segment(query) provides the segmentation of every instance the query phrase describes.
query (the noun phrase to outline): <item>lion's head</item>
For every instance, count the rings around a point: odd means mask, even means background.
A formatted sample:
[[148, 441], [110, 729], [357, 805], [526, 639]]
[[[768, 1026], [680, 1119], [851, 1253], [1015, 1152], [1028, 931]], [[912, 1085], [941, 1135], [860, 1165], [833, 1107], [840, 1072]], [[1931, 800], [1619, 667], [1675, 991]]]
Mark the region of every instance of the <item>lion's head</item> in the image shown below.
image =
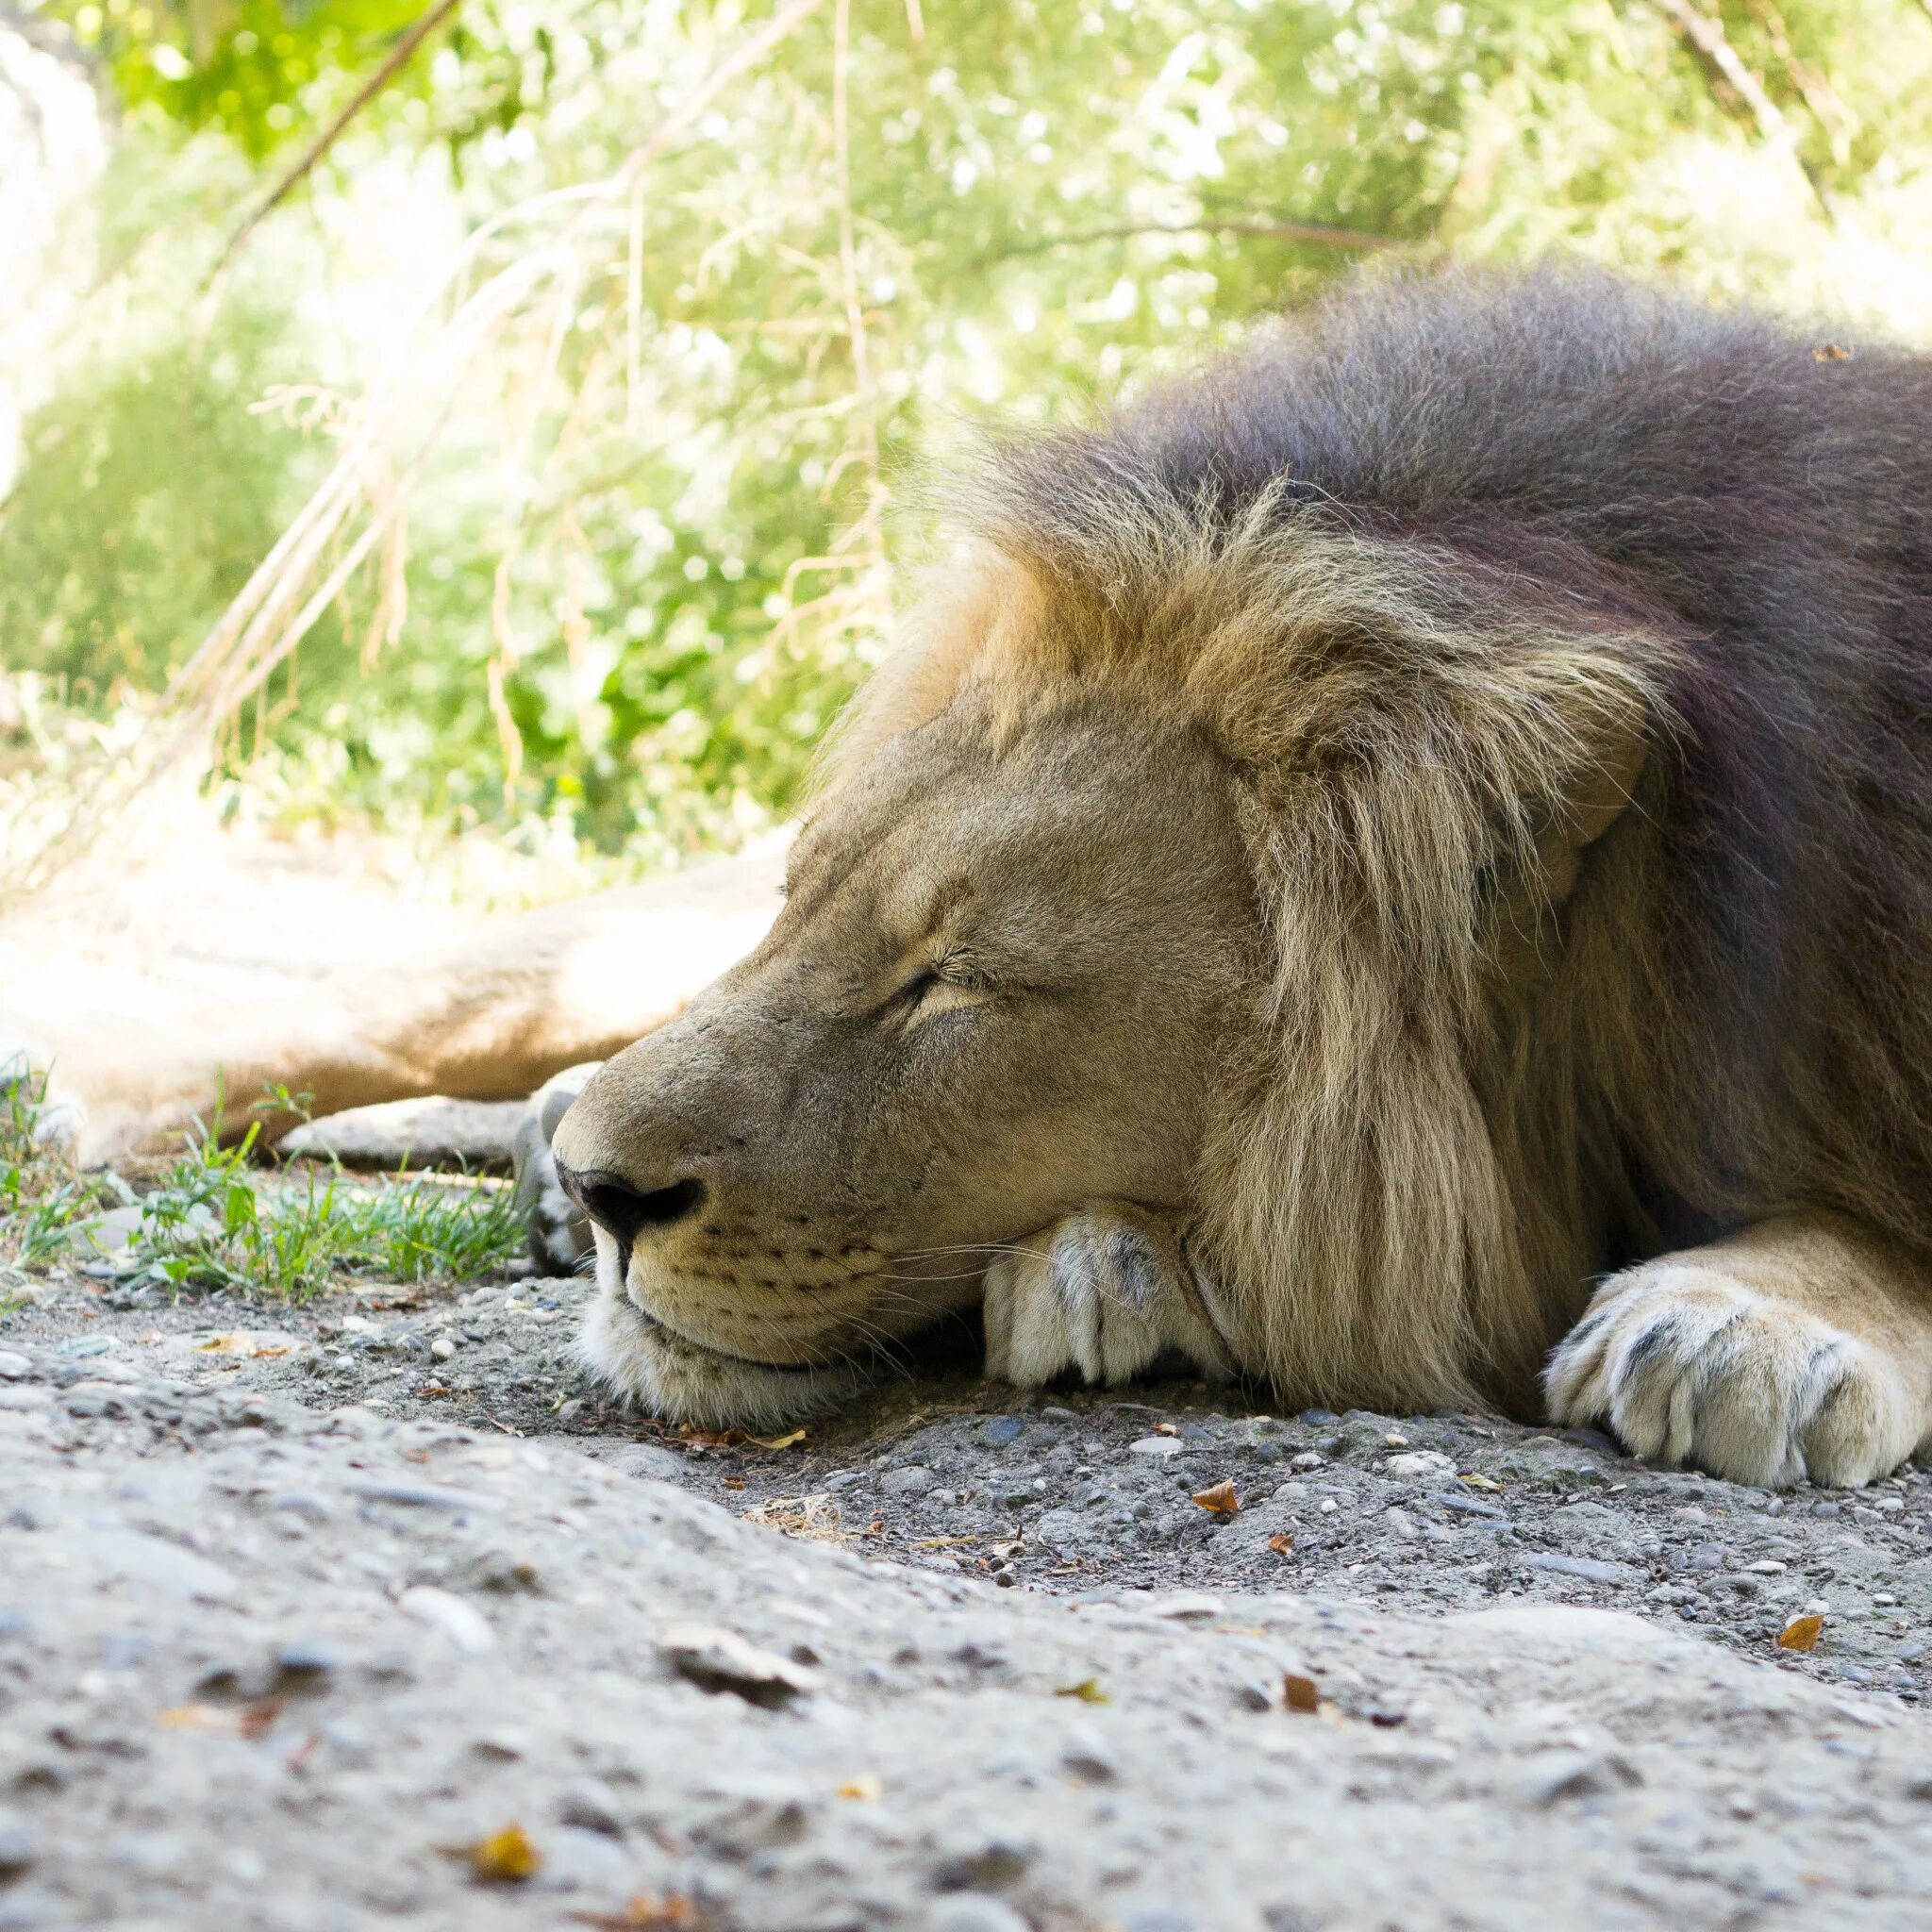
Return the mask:
[[792, 848], [785, 907], [766, 941], [674, 1021], [610, 1060], [563, 1119], [555, 1150], [597, 1225], [601, 1273], [628, 1291], [601, 1302], [590, 1345], [598, 1366], [659, 1407], [717, 1420], [777, 1419], [850, 1385], [840, 1364], [974, 1302], [991, 1245], [1012, 1241], [1095, 1196], [1182, 1208], [1198, 1159], [1224, 1039], [1246, 1024], [1261, 939], [1224, 771], [1196, 728], [1093, 693], [1007, 715], [990, 693], [971, 693], [885, 743], [807, 818]]
[[[707, 1421], [774, 1421], [851, 1387], [854, 1360], [975, 1300], [988, 1255], [1095, 1199], [1133, 1202], [1186, 1221], [1235, 1360], [1285, 1393], [1411, 1405], [1526, 1384], [1550, 1330], [1555, 1220], [1517, 1211], [1537, 1128], [1497, 1030], [1523, 984], [1554, 971], [1551, 940], [1584, 849], [1618, 820], [1659, 727], [1656, 640], [1562, 567], [1527, 572], [1407, 531], [1370, 528], [1275, 479], [1222, 489], [1214, 436], [1177, 434], [1173, 403], [1121, 426], [1000, 453], [974, 494], [967, 560], [925, 586], [905, 641], [846, 723], [828, 788], [797, 836], [787, 907], [765, 942], [671, 1024], [610, 1060], [560, 1124], [555, 1152], [598, 1226], [601, 1283], [586, 1354], [609, 1381], [658, 1409]], [[1186, 424], [1221, 425], [1224, 400], [1208, 391]]]

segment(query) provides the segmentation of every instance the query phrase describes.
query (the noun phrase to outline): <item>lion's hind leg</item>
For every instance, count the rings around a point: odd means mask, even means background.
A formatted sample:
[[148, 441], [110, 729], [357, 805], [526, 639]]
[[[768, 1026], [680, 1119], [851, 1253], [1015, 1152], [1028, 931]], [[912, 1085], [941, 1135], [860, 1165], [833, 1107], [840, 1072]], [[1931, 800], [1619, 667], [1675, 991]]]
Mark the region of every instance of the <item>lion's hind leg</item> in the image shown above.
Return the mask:
[[1889, 1242], [1829, 1216], [1791, 1215], [1760, 1223], [1721, 1242], [1659, 1257], [1612, 1276], [1600, 1287], [1584, 1317], [1557, 1347], [1544, 1374], [1551, 1413], [1560, 1424], [1607, 1423], [1632, 1451], [1663, 1465], [1694, 1463], [1723, 1477], [1757, 1485], [1784, 1485], [1807, 1478], [1821, 1484], [1857, 1486], [1884, 1475], [1932, 1439], [1932, 1272]]

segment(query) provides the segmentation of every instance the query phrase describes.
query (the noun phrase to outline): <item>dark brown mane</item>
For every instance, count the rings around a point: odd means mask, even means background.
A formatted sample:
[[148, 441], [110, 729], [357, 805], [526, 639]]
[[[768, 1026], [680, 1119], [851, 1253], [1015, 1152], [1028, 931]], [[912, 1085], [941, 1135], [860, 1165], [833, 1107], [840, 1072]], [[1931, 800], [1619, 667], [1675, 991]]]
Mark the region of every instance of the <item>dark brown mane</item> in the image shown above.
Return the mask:
[[[1221, 699], [1231, 739], [1267, 711], [1272, 736], [1249, 762], [1307, 774], [1334, 745], [1370, 746], [1387, 787], [1438, 759], [1447, 718], [1481, 770], [1443, 794], [1442, 814], [1518, 816], [1497, 854], [1465, 866], [1465, 901], [1516, 865], [1562, 799], [1504, 800], [1495, 775], [1541, 758], [1579, 770], [1620, 701], [1604, 683], [1574, 716], [1554, 693], [1596, 670], [1647, 694], [1649, 747], [1632, 808], [1535, 911], [1537, 972], [1441, 1009], [1481, 1116], [1496, 1210], [1520, 1224], [1491, 1237], [1449, 1214], [1423, 1265], [1517, 1275], [1551, 1332], [1591, 1272], [1792, 1205], [1841, 1209], [1924, 1249], [1932, 1241], [1932, 361], [1836, 330], [1829, 339], [1580, 272], [1399, 279], [1351, 290], [1096, 429], [1001, 445], [980, 471], [966, 521], [1062, 614], [1030, 648], [1072, 675], [1202, 683], [1174, 640], [1184, 632], [1241, 637], [1240, 700]], [[1499, 1333], [1519, 1319], [1472, 1289], [1463, 1301], [1464, 1344], [1521, 1374], [1529, 1339]], [[1389, 1205], [1336, 1218], [1333, 1251], [1388, 1243]], [[1397, 890], [1380, 911], [1383, 961], [1400, 958], [1421, 917]], [[1362, 1154], [1357, 1183], [1387, 1194], [1402, 1161], [1387, 1148]], [[1438, 1149], [1472, 1138], [1464, 1118], [1438, 1123]], [[1393, 696], [1415, 686], [1435, 692], [1428, 718]], [[1536, 639], [1561, 639], [1560, 663], [1543, 664]], [[1391, 1131], [1365, 1099], [1360, 1135]], [[1399, 841], [1370, 866], [1400, 872]]]

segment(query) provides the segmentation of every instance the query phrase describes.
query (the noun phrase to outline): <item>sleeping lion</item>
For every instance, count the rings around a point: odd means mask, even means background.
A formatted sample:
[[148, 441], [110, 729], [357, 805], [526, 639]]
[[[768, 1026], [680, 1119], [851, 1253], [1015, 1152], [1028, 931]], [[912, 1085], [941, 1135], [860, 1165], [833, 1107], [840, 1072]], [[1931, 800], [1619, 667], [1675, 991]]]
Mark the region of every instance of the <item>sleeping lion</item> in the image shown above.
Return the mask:
[[[1020, 1385], [1123, 1382], [1167, 1363], [1253, 1382], [1288, 1406], [1485, 1407], [1611, 1427], [1635, 1453], [1756, 1484], [1868, 1482], [1932, 1439], [1932, 363], [1886, 347], [1845, 348], [1592, 276], [1433, 277], [1356, 288], [1102, 426], [1003, 443], [949, 492], [958, 553], [917, 589], [898, 648], [844, 721], [787, 862], [783, 908], [749, 954], [636, 1042], [542, 1097], [526, 1138], [525, 1183], [547, 1243], [588, 1225], [598, 1279], [583, 1356], [610, 1387], [662, 1415], [769, 1425], [840, 1401], [912, 1333], [980, 1305], [989, 1373]], [[558, 940], [541, 969], [500, 970], [496, 1005], [453, 967], [440, 998], [468, 1053], [437, 1058], [437, 1010], [418, 1009], [408, 1086], [505, 1091], [677, 1007], [704, 958], [603, 912], [595, 971]]]

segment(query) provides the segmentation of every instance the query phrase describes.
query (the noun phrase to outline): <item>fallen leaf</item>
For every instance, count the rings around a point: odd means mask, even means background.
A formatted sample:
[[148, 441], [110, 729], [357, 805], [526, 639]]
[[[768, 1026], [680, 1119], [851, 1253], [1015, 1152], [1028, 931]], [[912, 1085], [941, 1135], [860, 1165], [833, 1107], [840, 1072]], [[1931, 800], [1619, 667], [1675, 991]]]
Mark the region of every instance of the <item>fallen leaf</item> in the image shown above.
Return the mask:
[[578, 1910], [569, 1914], [570, 1919], [602, 1932], [701, 1932], [707, 1923], [701, 1906], [683, 1894], [658, 1895], [640, 1893], [633, 1896], [620, 1912], [605, 1913]]
[[1283, 1697], [1286, 1709], [1302, 1714], [1313, 1714], [1318, 1710], [1320, 1703], [1318, 1689], [1313, 1679], [1304, 1674], [1289, 1673], [1283, 1676]]
[[802, 1427], [774, 1439], [744, 1438], [748, 1442], [764, 1449], [775, 1451], [789, 1448], [806, 1440], [808, 1432]]
[[1504, 1487], [1501, 1483], [1480, 1473], [1465, 1473], [1457, 1477], [1459, 1482], [1476, 1490], [1493, 1492], [1500, 1492]]
[[721, 1479], [722, 1485], [725, 1490], [733, 1491], [741, 1491], [745, 1486], [745, 1477], [726, 1475]]
[[1267, 1547], [1273, 1552], [1281, 1556], [1286, 1556], [1293, 1553], [1294, 1543], [1291, 1534], [1284, 1531], [1275, 1533], [1268, 1539]]
[[1776, 1641], [1778, 1648], [1808, 1653], [1815, 1648], [1823, 1632], [1824, 1622], [1824, 1615], [1811, 1613], [1795, 1616], [1786, 1623]]
[[836, 1786], [836, 1794], [842, 1798], [859, 1801], [874, 1801], [881, 1795], [882, 1784], [877, 1774], [866, 1772]]
[[414, 1392], [419, 1399], [452, 1398], [457, 1391], [449, 1387], [437, 1383], [430, 1383], [420, 1386]]
[[675, 1441], [694, 1454], [734, 1448], [749, 1440], [741, 1428], [733, 1427], [719, 1431], [707, 1430], [691, 1424], [680, 1430]]
[[191, 1703], [183, 1706], [167, 1707], [156, 1712], [154, 1722], [163, 1728], [204, 1731], [240, 1735], [242, 1730], [241, 1716], [238, 1710], [205, 1703]]
[[915, 1541], [913, 1547], [921, 1549], [940, 1549], [978, 1541], [977, 1533], [971, 1533], [938, 1537]]
[[1152, 1427], [1152, 1433], [1156, 1435], [1178, 1438], [1182, 1432], [1178, 1426], [1170, 1423], [1157, 1423]]
[[1191, 1500], [1200, 1507], [1214, 1515], [1232, 1515], [1241, 1508], [1233, 1482], [1230, 1478], [1194, 1494]]
[[468, 1856], [475, 1876], [488, 1883], [517, 1884], [529, 1880], [542, 1865], [541, 1857], [521, 1824], [513, 1823], [470, 1846]]
[[1854, 351], [1836, 343], [1825, 343], [1813, 348], [1811, 352], [1814, 360], [1821, 362], [1839, 362], [1851, 359]]
[[252, 1331], [243, 1330], [218, 1333], [195, 1347], [200, 1352], [251, 1358], [271, 1358], [283, 1357], [291, 1353], [295, 1345], [291, 1341], [270, 1335], [259, 1335]]
[[885, 1524], [883, 1518], [875, 1518], [869, 1523], [862, 1533], [866, 1536], [874, 1538], [882, 1536], [885, 1530]]
[[1074, 1684], [1058, 1689], [1055, 1694], [1059, 1697], [1073, 1698], [1091, 1705], [1109, 1705], [1112, 1701], [1110, 1695], [1104, 1690], [1096, 1678], [1091, 1676]]

